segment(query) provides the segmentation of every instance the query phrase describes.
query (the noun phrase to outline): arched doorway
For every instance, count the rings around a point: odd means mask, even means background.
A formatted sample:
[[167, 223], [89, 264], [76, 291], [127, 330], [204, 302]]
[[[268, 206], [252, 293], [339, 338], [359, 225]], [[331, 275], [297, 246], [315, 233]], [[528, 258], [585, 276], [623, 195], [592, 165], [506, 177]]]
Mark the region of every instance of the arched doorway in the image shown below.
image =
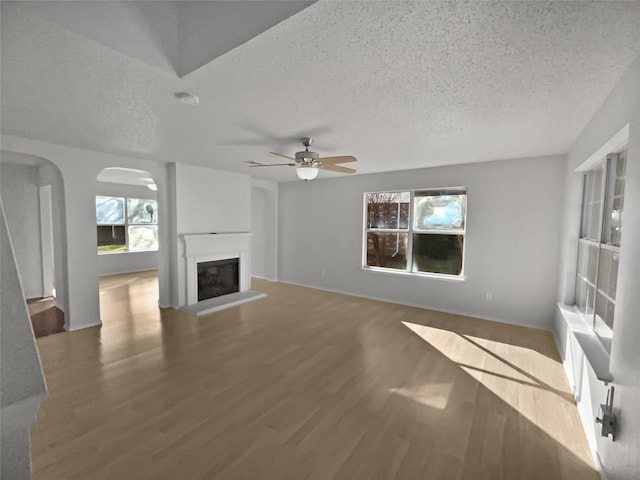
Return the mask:
[[[119, 303], [111, 298], [114, 289], [125, 284], [133, 285], [141, 281], [145, 286], [145, 295], [154, 295], [157, 302], [158, 288], [157, 271], [158, 267], [159, 225], [163, 213], [158, 210], [158, 190], [157, 185], [151, 173], [147, 171], [117, 167], [108, 167], [98, 173], [96, 180], [96, 248], [98, 259], [98, 269], [100, 296], [100, 316], [103, 323], [119, 316], [113, 307]], [[127, 309], [131, 308], [136, 299], [133, 291], [131, 298], [127, 298]]]
[[59, 332], [68, 327], [67, 309], [68, 303], [68, 284], [66, 244], [66, 221], [63, 177], [58, 167], [48, 159], [33, 155], [3, 150], [0, 155], [2, 160], [1, 191], [10, 236], [11, 236], [25, 298], [28, 304], [35, 336], [43, 336]]

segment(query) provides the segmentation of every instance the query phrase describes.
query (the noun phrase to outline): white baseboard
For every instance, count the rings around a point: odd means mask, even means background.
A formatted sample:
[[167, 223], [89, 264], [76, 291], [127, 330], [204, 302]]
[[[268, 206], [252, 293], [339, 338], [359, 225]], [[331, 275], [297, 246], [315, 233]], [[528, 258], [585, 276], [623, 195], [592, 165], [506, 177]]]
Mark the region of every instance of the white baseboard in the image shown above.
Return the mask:
[[101, 326], [103, 324], [102, 323], [99, 319], [97, 322], [85, 324], [78, 325], [74, 325], [70, 327], [65, 323], [65, 329], [69, 332], [97, 326]]
[[462, 316], [484, 320], [540, 330], [552, 331], [552, 328], [546, 328], [538, 326], [534, 326], [513, 322], [500, 318], [474, 314], [466, 312], [437, 308], [406, 302], [402, 302], [391, 299], [366, 295], [345, 291], [341, 291], [333, 289], [290, 281], [280, 280], [277, 282], [281, 283], [315, 289], [340, 294], [382, 302], [389, 303], [438, 312]]
[[156, 267], [143, 269], [136, 269], [123, 271], [102, 273], [99, 274], [99, 277], [113, 276], [116, 275], [127, 274], [141, 272], [155, 271], [159, 269], [158, 268], [156, 265]]
[[252, 273], [251, 277], [272, 282], [278, 282], [278, 280], [273, 278], [265, 277], [257, 275], [253, 275]]

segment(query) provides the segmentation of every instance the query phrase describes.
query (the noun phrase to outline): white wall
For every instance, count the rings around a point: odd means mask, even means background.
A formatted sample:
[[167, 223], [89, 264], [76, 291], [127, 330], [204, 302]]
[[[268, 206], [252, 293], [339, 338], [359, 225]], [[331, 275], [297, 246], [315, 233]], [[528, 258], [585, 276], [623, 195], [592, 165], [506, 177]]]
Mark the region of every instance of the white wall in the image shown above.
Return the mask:
[[[63, 185], [61, 174], [57, 167], [45, 159], [2, 149], [2, 164], [1, 173], [3, 185], [2, 191], [4, 195], [4, 184], [9, 185], [7, 191], [13, 190], [22, 181], [18, 178], [14, 179], [12, 165], [29, 169], [37, 168], [37, 188], [44, 186], [51, 186], [53, 232], [54, 268], [56, 287], [56, 305], [61, 311], [66, 311], [67, 300], [66, 245], [65, 225], [66, 221]], [[25, 230], [19, 226], [12, 234], [15, 243], [23, 249], [27, 247], [31, 248], [32, 244], [30, 239], [33, 234], [33, 228]], [[27, 298], [38, 296], [26, 291]], [[33, 190], [33, 185], [29, 185], [26, 191]], [[42, 270], [41, 265], [38, 275], [42, 278]], [[24, 195], [21, 191], [18, 195]], [[38, 287], [42, 290], [42, 286]]]
[[[165, 164], [153, 161], [115, 155], [32, 140], [15, 136], [3, 135], [2, 140], [3, 149], [24, 154], [33, 155], [49, 160], [60, 170], [64, 185], [65, 215], [67, 221], [65, 225], [68, 302], [65, 317], [68, 331], [100, 324], [98, 281], [99, 270], [96, 249], [95, 212], [96, 179], [99, 172], [105, 168], [112, 167], [133, 168], [150, 172], [158, 186], [159, 211], [169, 211], [165, 191], [167, 182]], [[168, 304], [169, 290], [168, 270], [163, 249], [169, 246], [167, 222], [161, 222], [159, 226], [159, 236], [160, 250], [158, 258], [160, 304]]]
[[253, 236], [251, 240], [252, 258], [252, 265], [251, 272], [252, 276], [268, 279], [273, 281], [277, 280], [277, 228], [278, 208], [277, 204], [278, 192], [278, 184], [270, 181], [251, 178], [251, 229]]
[[158, 260], [158, 251], [146, 251], [144, 252], [129, 252], [107, 253], [97, 255], [98, 265], [98, 271], [100, 276], [104, 276], [143, 271], [154, 270], [157, 268]]
[[250, 176], [207, 168], [177, 163], [176, 168], [176, 203], [179, 213], [177, 220], [178, 234], [245, 232], [249, 231], [250, 225]]
[[54, 268], [54, 256], [53, 219], [52, 190], [51, 185], [47, 185], [39, 187], [39, 202], [41, 245], [41, 266], [43, 281], [43, 297], [53, 296], [55, 285]]
[[1, 167], [0, 178], [1, 193], [4, 204], [9, 229], [12, 237], [17, 240], [15, 244], [15, 252], [18, 268], [26, 298], [41, 297], [43, 293], [42, 258], [40, 232], [39, 182], [38, 167], [33, 165], [16, 164], [3, 162]]
[[115, 196], [156, 200], [158, 196], [157, 192], [150, 189], [145, 186], [132, 185], [98, 181], [96, 184], [96, 195], [111, 196]]
[[[53, 246], [54, 254], [54, 273], [56, 285], [56, 306], [61, 310], [66, 312], [66, 306], [68, 302], [67, 293], [68, 275], [67, 277], [66, 222], [66, 214], [64, 196], [64, 186], [61, 173], [57, 167], [48, 161], [39, 166], [39, 184], [41, 187], [47, 185], [51, 186], [53, 233], [54, 242]], [[65, 324], [68, 321], [65, 314]]]
[[169, 185], [168, 197], [171, 201], [174, 209], [170, 228], [172, 229], [170, 251], [172, 265], [170, 266], [172, 285], [171, 304], [175, 308], [186, 304], [186, 264], [184, 256], [183, 234], [247, 232], [250, 230], [251, 214], [251, 178], [245, 175], [178, 163], [173, 163], [168, 167]]
[[582, 132], [568, 154], [566, 177], [561, 259], [560, 263], [558, 301], [573, 304], [574, 292], [581, 191], [581, 175], [574, 170], [586, 160], [626, 124], [630, 125], [626, 174], [625, 197], [613, 336], [609, 368], [616, 388], [615, 407], [620, 417], [620, 430], [615, 442], [596, 435], [594, 420], [599, 404], [606, 400], [606, 388], [598, 380], [558, 310], [554, 324], [554, 331], [570, 382], [574, 385], [579, 409], [590, 443], [596, 451], [608, 480], [640, 478], [640, 365], [640, 249], [637, 244], [640, 238], [640, 104], [640, 57], [631, 66], [599, 110]]
[[[281, 184], [279, 203], [279, 280], [287, 281], [433, 309], [541, 328], [551, 328], [557, 280], [556, 269], [559, 247], [560, 210], [565, 162], [563, 157], [546, 157], [367, 175]], [[363, 240], [363, 193], [369, 191], [466, 186], [468, 195], [467, 228], [464, 265], [466, 279], [461, 281], [361, 271]], [[493, 299], [488, 301], [485, 294], [490, 292]]]
[[[124, 252], [97, 254], [99, 276], [110, 275], [156, 269], [158, 264], [158, 251], [149, 251], [147, 252]], [[96, 195], [111, 196], [115, 196], [128, 198], [157, 199], [157, 192], [151, 190], [145, 186], [128, 185], [104, 182], [97, 182]], [[164, 212], [157, 212], [158, 220]], [[161, 221], [165, 221], [164, 217]]]

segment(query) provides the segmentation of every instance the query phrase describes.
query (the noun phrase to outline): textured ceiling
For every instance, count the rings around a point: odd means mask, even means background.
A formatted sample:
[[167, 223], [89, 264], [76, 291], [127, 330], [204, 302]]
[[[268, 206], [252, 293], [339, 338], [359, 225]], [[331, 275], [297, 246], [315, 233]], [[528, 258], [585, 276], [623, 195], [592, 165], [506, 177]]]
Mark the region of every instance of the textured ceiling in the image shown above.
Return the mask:
[[[564, 154], [640, 50], [640, 2], [329, 2], [318, 2], [182, 78], [164, 68], [109, 47], [6, 1], [2, 5], [1, 59], [2, 79], [2, 132], [57, 143], [166, 161], [176, 161], [247, 173], [281, 181], [294, 180], [292, 168], [249, 168], [245, 161], [277, 161], [268, 151], [290, 154], [300, 149], [296, 137], [311, 135], [316, 137], [314, 149], [323, 155], [353, 154], [358, 157], [357, 170], [364, 173], [560, 153]], [[173, 93], [184, 89], [200, 95], [200, 106], [188, 107], [175, 100]], [[323, 178], [339, 175], [322, 171]], [[148, 34], [150, 45], [158, 39]]]

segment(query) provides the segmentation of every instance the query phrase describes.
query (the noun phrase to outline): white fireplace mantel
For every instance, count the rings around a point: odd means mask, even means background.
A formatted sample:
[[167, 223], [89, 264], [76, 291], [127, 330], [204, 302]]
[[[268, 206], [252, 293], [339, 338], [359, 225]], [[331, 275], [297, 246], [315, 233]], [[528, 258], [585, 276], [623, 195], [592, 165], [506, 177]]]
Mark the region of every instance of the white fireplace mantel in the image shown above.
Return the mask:
[[241, 293], [250, 289], [250, 277], [251, 265], [250, 248], [252, 233], [248, 232], [240, 233], [197, 234], [183, 235], [187, 272], [186, 276], [187, 290], [187, 305], [194, 305], [198, 303], [197, 296], [197, 263], [207, 262], [239, 257], [239, 289]]

